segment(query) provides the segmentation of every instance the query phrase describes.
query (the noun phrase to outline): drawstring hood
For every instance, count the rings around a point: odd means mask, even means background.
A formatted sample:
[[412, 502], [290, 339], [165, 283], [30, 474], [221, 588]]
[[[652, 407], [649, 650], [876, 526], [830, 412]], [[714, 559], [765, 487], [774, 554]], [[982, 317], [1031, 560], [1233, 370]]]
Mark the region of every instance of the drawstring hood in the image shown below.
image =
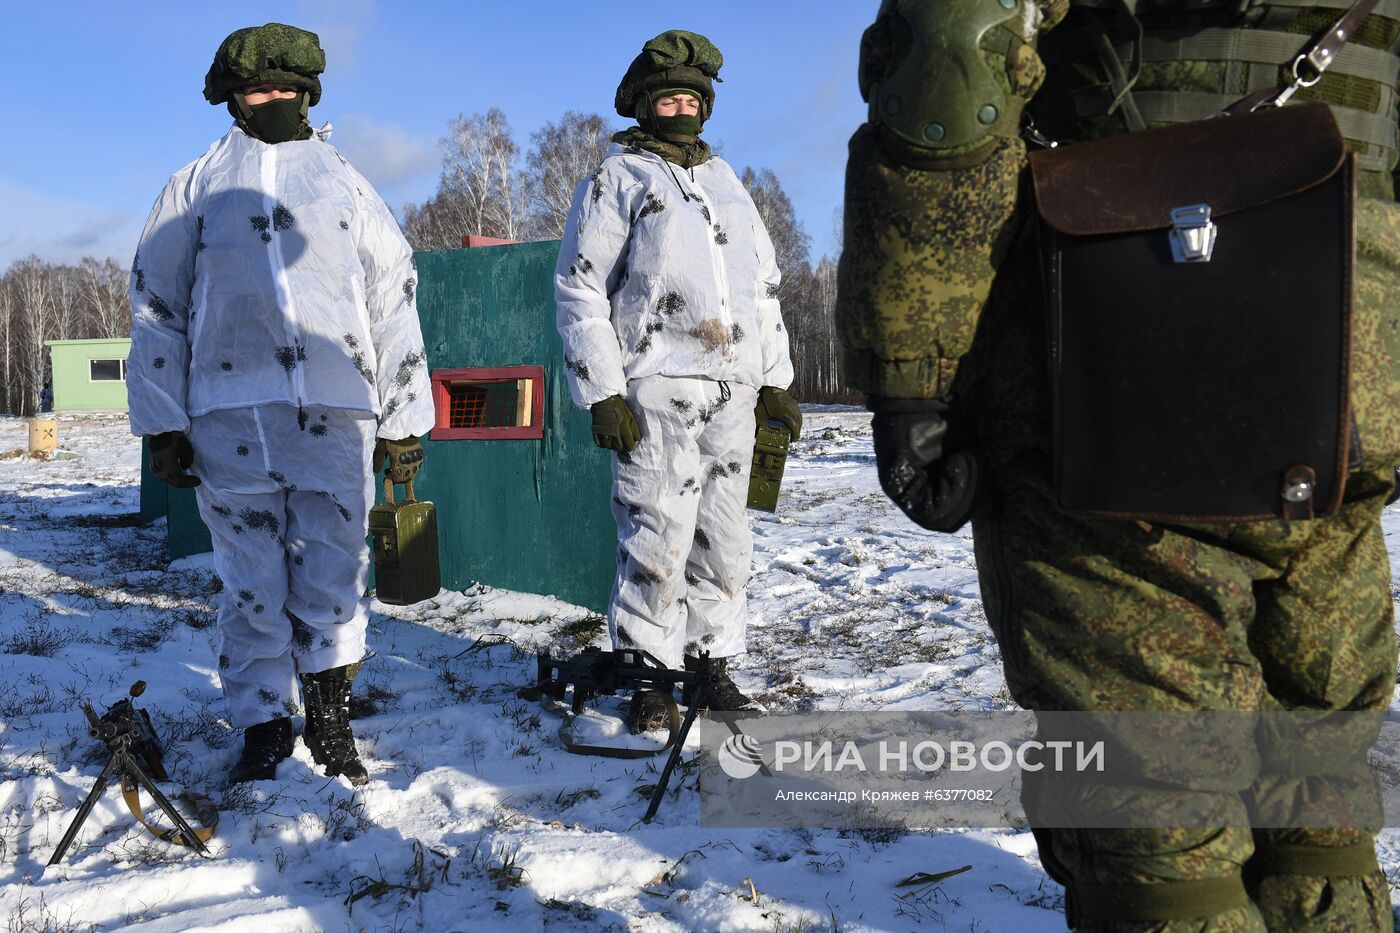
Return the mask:
[[[692, 199], [689, 193], [679, 181], [669, 161], [667, 167], [673, 180], [682, 194], [685, 202], [689, 203]], [[693, 169], [690, 169], [690, 176], [692, 181], [694, 180]]]

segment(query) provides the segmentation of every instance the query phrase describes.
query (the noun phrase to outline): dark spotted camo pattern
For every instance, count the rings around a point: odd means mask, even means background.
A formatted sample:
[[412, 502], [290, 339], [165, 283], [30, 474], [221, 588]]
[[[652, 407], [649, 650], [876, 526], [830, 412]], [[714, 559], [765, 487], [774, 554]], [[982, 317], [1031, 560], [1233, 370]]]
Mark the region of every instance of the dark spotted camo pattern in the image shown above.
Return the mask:
[[236, 30], [223, 40], [205, 77], [204, 97], [212, 104], [225, 103], [233, 92], [249, 86], [265, 83], [287, 84], [309, 91], [309, 105], [315, 106], [321, 98], [321, 84], [318, 76], [324, 71], [326, 62], [316, 34], [293, 26], [277, 23]]
[[1025, 158], [1024, 145], [1017, 140], [997, 140], [986, 163], [941, 172], [901, 166], [885, 154], [875, 131], [867, 125], [852, 138], [846, 181], [845, 248], [839, 265], [837, 323], [843, 345], [846, 380], [855, 388], [874, 393], [904, 397], [930, 397], [948, 394], [960, 359], [970, 349], [980, 313], [1007, 245], [1007, 234], [1017, 203], [1018, 175]]
[[[1385, 709], [1395, 688], [1396, 650], [1388, 561], [1378, 519], [1400, 458], [1400, 224], [1400, 209], [1367, 183], [1359, 200], [1351, 397], [1365, 466], [1349, 478], [1346, 504], [1337, 515], [1309, 522], [1268, 521], [1190, 528], [1075, 519], [1054, 509], [1051, 487], [1051, 414], [1047, 386], [1042, 286], [1029, 205], [1017, 203], [1022, 157], [1007, 144], [981, 167], [902, 167], [876, 146], [868, 127], [852, 141], [838, 315], [847, 378], [861, 390], [911, 398], [956, 393], [968, 401], [986, 457], [996, 511], [975, 523], [974, 534], [985, 602], [1016, 701], [1035, 709]], [[1291, 843], [1333, 848], [1370, 841], [1370, 828], [1343, 830], [1062, 830], [1038, 832], [1046, 867], [1071, 881], [1156, 884], [1214, 878], [1238, 878], [1255, 847]], [[1189, 922], [1085, 922], [1080, 929], [1167, 933], [1253, 931], [1392, 931], [1393, 923], [1385, 878], [1377, 874], [1249, 877], [1250, 905]], [[1220, 80], [1212, 64], [1153, 65], [1143, 78], [1154, 87], [1206, 90]], [[1289, 792], [1276, 783], [1212, 790], [1222, 814], [1240, 813], [1242, 792]]]

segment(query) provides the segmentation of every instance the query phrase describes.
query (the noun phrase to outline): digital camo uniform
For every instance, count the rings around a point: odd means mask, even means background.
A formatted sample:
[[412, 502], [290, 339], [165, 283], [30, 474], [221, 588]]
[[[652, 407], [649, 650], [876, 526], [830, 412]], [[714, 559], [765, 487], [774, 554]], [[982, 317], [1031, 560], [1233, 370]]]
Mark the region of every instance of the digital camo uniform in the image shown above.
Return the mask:
[[[1133, 103], [1148, 126], [1198, 118], [1279, 79], [1278, 65], [1334, 21], [1347, 4], [1253, 3], [1165, 2], [1128, 4], [886, 2], [862, 45], [861, 83], [876, 115], [851, 140], [838, 313], [846, 377], [860, 390], [895, 399], [957, 398], [970, 414], [983, 455], [991, 513], [972, 522], [984, 600], [1016, 700], [1035, 710], [1206, 709], [1383, 710], [1395, 689], [1396, 653], [1388, 561], [1379, 521], [1400, 452], [1400, 213], [1394, 203], [1398, 5], [1385, 1], [1352, 39], [1346, 63], [1297, 96], [1332, 102], [1350, 147], [1362, 154], [1351, 394], [1364, 464], [1349, 477], [1346, 502], [1339, 514], [1307, 522], [1259, 521], [1187, 527], [1079, 519], [1054, 508], [1044, 308], [1024, 181], [1026, 146], [1018, 137], [1020, 104], [1045, 85], [1028, 107], [1047, 136], [1068, 141], [1125, 131], [1125, 106], [1105, 115], [1123, 87], [1093, 50], [1116, 45], [1120, 64], [1133, 62], [1131, 5], [1144, 32]], [[1390, 894], [1375, 861], [1372, 830], [1037, 830], [1046, 870], [1067, 885], [1069, 921], [1081, 930], [1392, 930]], [[948, 12], [960, 10], [974, 21], [972, 53], [997, 66], [983, 72], [1003, 106], [989, 110], [967, 105], [968, 85], [953, 87], [927, 50], [940, 41], [956, 52]], [[968, 127], [957, 107], [990, 130], [953, 149], [933, 149], [932, 137]], [[878, 125], [923, 119], [931, 145], [917, 146]], [[1221, 811], [1241, 815], [1240, 794], [1218, 793]], [[1306, 774], [1291, 790], [1306, 794]]]
[[194, 447], [198, 505], [214, 540], [216, 568], [226, 588], [219, 615], [219, 671], [234, 726], [252, 726], [295, 711], [296, 672], [314, 673], [357, 662], [365, 652], [368, 511], [374, 496], [370, 458], [376, 437], [395, 439], [425, 433], [434, 422], [429, 379], [414, 299], [415, 277], [410, 250], [391, 213], [366, 180], [320, 135], [268, 145], [235, 126], [196, 161], [175, 173], [156, 203], [142, 236], [132, 274], [133, 329], [127, 381], [133, 434], [186, 431]]
[[[621, 134], [598, 170], [577, 187], [554, 278], [559, 321], [572, 399], [583, 408], [620, 395], [636, 417], [642, 439], [632, 452], [619, 451], [613, 463], [613, 508], [619, 531], [618, 574], [607, 617], [615, 646], [646, 649], [671, 667], [702, 649], [724, 658], [744, 651], [744, 590], [749, 578], [752, 541], [745, 511], [755, 432], [754, 408], [760, 387], [788, 387], [793, 374], [777, 293], [780, 277], [769, 236], [749, 195], [729, 165], [696, 140], [682, 159], [678, 148], [636, 128]], [[620, 112], [631, 109], [631, 92], [619, 89]]]

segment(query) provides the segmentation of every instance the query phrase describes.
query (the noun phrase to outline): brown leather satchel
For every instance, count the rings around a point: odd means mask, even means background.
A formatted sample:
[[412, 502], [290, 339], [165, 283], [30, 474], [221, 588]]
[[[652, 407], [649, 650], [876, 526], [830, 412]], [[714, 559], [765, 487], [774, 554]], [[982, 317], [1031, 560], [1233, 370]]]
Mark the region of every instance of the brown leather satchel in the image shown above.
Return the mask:
[[1301, 519], [1335, 512], [1343, 498], [1348, 455], [1350, 327], [1353, 298], [1355, 163], [1326, 104], [1297, 104], [1035, 152], [1029, 157], [1043, 240], [1048, 294], [1057, 494], [1065, 511], [1109, 518], [1181, 522], [1210, 522], [1275, 517]]

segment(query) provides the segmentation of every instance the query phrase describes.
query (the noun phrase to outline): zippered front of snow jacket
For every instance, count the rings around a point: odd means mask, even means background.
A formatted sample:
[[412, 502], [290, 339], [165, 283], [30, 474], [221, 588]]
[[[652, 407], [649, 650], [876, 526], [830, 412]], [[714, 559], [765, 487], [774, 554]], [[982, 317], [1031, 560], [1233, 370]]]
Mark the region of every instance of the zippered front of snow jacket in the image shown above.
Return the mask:
[[415, 302], [416, 276], [410, 249], [392, 214], [371, 186], [326, 140], [327, 129], [309, 139], [268, 145], [234, 127], [201, 157], [175, 174], [156, 202], [140, 241], [131, 276], [133, 323], [127, 382], [132, 432], [140, 436], [187, 429], [190, 418], [216, 411], [282, 403], [370, 412], [380, 417], [378, 436], [393, 439], [426, 433], [435, 423], [430, 381]]
[[754, 386], [788, 387], [794, 377], [777, 293], [780, 277], [771, 240], [751, 198], [729, 165], [716, 157], [690, 169], [672, 165], [651, 152], [614, 145], [598, 170], [577, 187], [556, 268], [557, 325], [562, 339], [573, 401], [584, 408], [613, 395], [626, 395], [627, 381], [653, 375], [702, 377]]

